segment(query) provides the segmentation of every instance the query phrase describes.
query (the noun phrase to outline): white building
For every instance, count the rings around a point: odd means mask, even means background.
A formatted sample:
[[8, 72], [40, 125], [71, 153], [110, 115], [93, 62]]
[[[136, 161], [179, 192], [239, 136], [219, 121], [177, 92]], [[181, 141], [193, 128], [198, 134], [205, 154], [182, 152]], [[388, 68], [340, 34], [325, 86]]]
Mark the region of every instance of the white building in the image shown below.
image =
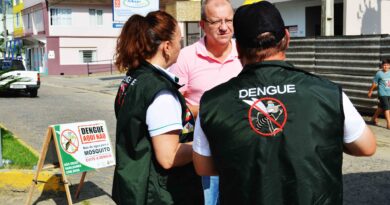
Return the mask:
[[87, 74], [87, 62], [95, 61], [99, 64], [110, 66], [112, 62], [115, 43], [120, 30], [112, 28], [112, 0], [99, 0], [101, 1], [92, 0], [74, 1], [70, 0], [66, 1], [44, 0], [29, 0], [24, 2], [24, 8], [22, 9], [23, 23], [23, 31], [21, 35], [16, 37], [22, 38], [26, 49], [25, 57], [27, 66], [32, 70], [38, 70], [45, 73], [58, 75], [59, 74]]
[[[387, 22], [390, 18], [390, 0], [334, 0], [334, 35], [356, 35], [379, 34], [390, 34], [390, 24]], [[321, 5], [324, 0], [268, 0], [272, 3], [279, 9], [286, 24], [290, 29], [292, 36], [306, 37], [311, 36], [318, 36], [321, 32]], [[231, 0], [235, 6], [242, 4], [243, 0]]]
[[[93, 62], [94, 68], [99, 67], [109, 71], [112, 66], [117, 38], [121, 30], [113, 25], [112, 0], [23, 0], [18, 0], [14, 7], [14, 24], [16, 24], [16, 29], [13, 36], [17, 39], [22, 39], [25, 51], [25, 60], [28, 69], [35, 70], [52, 75], [62, 75], [87, 74], [90, 67], [88, 63]], [[190, 5], [180, 3], [176, 5], [176, 1], [172, 0], [160, 0], [160, 9], [164, 9], [167, 4], [174, 5], [174, 11]], [[20, 16], [24, 20], [19, 22]], [[129, 0], [116, 0], [122, 2]], [[184, 23], [180, 25], [184, 28]]]

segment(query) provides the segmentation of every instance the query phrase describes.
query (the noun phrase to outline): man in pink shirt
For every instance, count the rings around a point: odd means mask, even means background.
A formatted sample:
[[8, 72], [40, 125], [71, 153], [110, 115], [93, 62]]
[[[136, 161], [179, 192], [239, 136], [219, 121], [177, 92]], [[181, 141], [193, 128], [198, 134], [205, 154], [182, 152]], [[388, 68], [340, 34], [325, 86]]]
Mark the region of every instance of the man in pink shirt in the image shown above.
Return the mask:
[[195, 117], [198, 111], [199, 101], [204, 92], [236, 76], [242, 70], [242, 66], [238, 58], [238, 54], [235, 46], [235, 42], [232, 38], [233, 32], [232, 22], [234, 13], [230, 1], [226, 0], [207, 0], [202, 2], [202, 11], [200, 25], [205, 34], [205, 36], [195, 43], [182, 49], [180, 53], [176, 64], [171, 67], [170, 71], [179, 77], [179, 84], [185, 85], [180, 90], [183, 94]]
[[[230, 0], [204, 0], [202, 4], [200, 25], [205, 34], [205, 36], [195, 43], [182, 49], [180, 53], [176, 64], [171, 67], [170, 71], [179, 77], [179, 84], [185, 85], [180, 90], [183, 94], [190, 109], [196, 118], [199, 108], [200, 99], [204, 92], [238, 75], [242, 71], [242, 66], [238, 58], [235, 42], [232, 38], [233, 34], [233, 18], [234, 12]], [[203, 177], [202, 182], [204, 191], [205, 205], [214, 205], [218, 204], [218, 187], [219, 181], [216, 175], [211, 177]]]

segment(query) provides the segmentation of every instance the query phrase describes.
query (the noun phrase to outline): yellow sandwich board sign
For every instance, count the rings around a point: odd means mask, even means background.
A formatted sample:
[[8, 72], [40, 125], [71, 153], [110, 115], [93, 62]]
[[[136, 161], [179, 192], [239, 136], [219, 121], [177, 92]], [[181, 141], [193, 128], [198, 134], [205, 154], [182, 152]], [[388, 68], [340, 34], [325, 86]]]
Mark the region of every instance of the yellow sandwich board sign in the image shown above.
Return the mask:
[[47, 134], [43, 144], [41, 153], [37, 167], [37, 171], [32, 184], [26, 204], [30, 204], [31, 199], [34, 187], [37, 183], [39, 172], [43, 169], [45, 164], [49, 163], [59, 166], [62, 175], [62, 179], [64, 184], [69, 205], [72, 204], [72, 200], [70, 196], [69, 187], [66, 176], [79, 173], [83, 173], [80, 183], [75, 195], [78, 199], [79, 192], [83, 184], [86, 173], [88, 171], [115, 165], [115, 159], [105, 121], [99, 121], [92, 121], [63, 124], [52, 125], [48, 127]]

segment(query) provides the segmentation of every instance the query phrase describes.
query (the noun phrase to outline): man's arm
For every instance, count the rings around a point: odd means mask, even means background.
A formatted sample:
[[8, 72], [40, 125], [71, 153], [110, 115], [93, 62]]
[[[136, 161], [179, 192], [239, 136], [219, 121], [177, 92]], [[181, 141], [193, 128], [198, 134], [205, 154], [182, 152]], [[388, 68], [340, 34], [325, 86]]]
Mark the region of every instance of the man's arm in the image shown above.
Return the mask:
[[213, 158], [211, 155], [211, 151], [209, 145], [209, 143], [201, 126], [200, 120], [200, 116], [196, 120], [194, 133], [193, 150], [193, 161], [195, 169], [198, 175], [203, 176], [207, 176], [218, 175], [214, 163]]
[[351, 155], [358, 156], [370, 156], [374, 154], [376, 150], [376, 140], [374, 135], [370, 128], [366, 124], [364, 120], [353, 105], [347, 96], [343, 92], [343, 109], [345, 118], [344, 121], [344, 152]]
[[363, 132], [358, 139], [350, 143], [345, 143], [344, 146], [344, 152], [351, 155], [356, 156], [371, 156], [375, 153], [376, 149], [376, 140], [374, 135], [370, 128], [366, 125], [366, 126], [363, 131]]
[[374, 82], [373, 82], [371, 87], [368, 92], [368, 97], [371, 98], [372, 94], [372, 93], [375, 89], [376, 87], [377, 89], [377, 84]]
[[193, 151], [193, 161], [195, 169], [197, 174], [201, 176], [214, 176], [218, 175], [218, 173], [215, 168], [213, 158], [210, 156], [203, 156]]

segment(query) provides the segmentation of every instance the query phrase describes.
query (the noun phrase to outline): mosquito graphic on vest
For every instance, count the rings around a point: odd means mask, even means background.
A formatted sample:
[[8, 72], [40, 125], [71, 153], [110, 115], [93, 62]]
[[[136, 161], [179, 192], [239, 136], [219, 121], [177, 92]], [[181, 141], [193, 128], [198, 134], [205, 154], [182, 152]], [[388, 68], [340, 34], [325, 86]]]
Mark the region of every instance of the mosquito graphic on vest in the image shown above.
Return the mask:
[[[275, 102], [271, 100], [266, 101], [267, 106], [266, 107], [262, 101], [255, 98], [252, 98], [252, 100], [242, 100], [246, 103], [251, 106], [254, 106], [257, 111], [258, 111], [255, 118], [256, 120], [255, 124], [256, 129], [260, 130], [264, 129], [268, 129], [268, 132], [271, 133], [281, 128], [277, 127], [273, 121], [277, 121], [281, 116], [283, 113], [283, 109], [281, 109], [281, 105], [275, 105]], [[272, 120], [269, 118], [273, 118], [273, 120]]]

